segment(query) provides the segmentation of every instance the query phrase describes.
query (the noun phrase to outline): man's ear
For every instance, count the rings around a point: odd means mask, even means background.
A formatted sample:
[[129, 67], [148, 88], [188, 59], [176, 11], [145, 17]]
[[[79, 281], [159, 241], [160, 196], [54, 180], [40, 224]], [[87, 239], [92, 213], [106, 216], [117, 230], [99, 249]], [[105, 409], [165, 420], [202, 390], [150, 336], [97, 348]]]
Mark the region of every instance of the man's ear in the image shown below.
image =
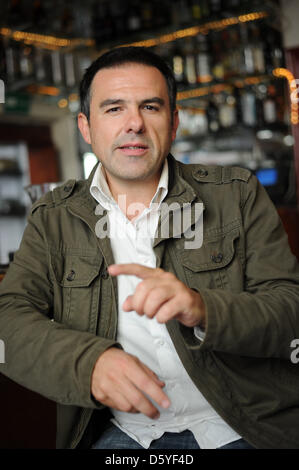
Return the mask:
[[77, 119], [78, 127], [81, 133], [84, 140], [89, 144], [91, 144], [91, 140], [89, 123], [87, 118], [86, 115], [81, 112], [80, 112]]
[[172, 134], [172, 141], [174, 141], [176, 136], [177, 129], [179, 124], [179, 119], [178, 110], [176, 109], [173, 114]]

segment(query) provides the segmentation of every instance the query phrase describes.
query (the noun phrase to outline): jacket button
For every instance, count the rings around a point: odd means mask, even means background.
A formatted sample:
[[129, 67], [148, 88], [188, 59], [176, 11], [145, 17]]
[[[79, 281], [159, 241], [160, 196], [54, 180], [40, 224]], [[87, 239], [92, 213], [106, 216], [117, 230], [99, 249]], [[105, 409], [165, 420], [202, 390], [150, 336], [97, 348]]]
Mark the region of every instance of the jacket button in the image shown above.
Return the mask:
[[109, 278], [109, 274], [107, 270], [108, 269], [104, 269], [101, 273], [101, 278], [103, 279], [107, 279]]
[[211, 255], [211, 260], [216, 263], [221, 263], [221, 262], [223, 259], [223, 254], [221, 253], [216, 254], [218, 255]]
[[73, 281], [75, 277], [75, 271], [73, 270], [71, 270], [68, 275], [66, 279], [69, 281]]
[[206, 177], [208, 174], [208, 170], [202, 169], [201, 168], [198, 172], [198, 175], [201, 177]]

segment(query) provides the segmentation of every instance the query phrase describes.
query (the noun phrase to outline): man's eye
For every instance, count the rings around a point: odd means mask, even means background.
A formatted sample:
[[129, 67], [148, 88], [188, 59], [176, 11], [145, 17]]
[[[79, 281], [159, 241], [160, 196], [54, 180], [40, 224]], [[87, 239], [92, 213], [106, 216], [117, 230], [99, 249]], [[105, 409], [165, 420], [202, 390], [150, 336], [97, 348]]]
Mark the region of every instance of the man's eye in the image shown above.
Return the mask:
[[110, 108], [106, 111], [109, 113], [113, 113], [116, 112], [120, 110], [120, 107], [112, 107], [114, 108]]
[[145, 105], [144, 108], [151, 111], [157, 111], [160, 109], [156, 106], [150, 105]]

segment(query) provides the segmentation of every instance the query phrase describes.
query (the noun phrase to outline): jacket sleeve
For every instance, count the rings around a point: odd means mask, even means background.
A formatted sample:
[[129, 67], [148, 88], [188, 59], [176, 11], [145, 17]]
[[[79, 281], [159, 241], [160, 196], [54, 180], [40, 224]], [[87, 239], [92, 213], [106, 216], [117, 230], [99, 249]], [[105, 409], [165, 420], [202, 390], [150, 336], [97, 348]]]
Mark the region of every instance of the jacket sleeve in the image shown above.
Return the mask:
[[206, 307], [206, 333], [205, 338], [200, 347], [211, 350], [252, 357], [266, 357], [281, 358], [290, 360], [291, 352], [291, 341], [299, 337], [299, 275], [298, 262], [290, 250], [287, 237], [275, 206], [271, 202], [265, 190], [253, 174], [246, 183], [242, 183], [245, 189], [241, 210], [243, 221], [243, 235], [245, 242], [245, 288], [243, 293], [234, 293], [227, 290], [217, 289], [199, 289]]
[[0, 365], [0, 372], [22, 385], [58, 403], [92, 408], [103, 407], [91, 397], [91, 377], [94, 365], [99, 355], [109, 347], [118, 345], [115, 341], [99, 337], [91, 333], [73, 330], [51, 319], [53, 311], [53, 296], [51, 283], [48, 272], [48, 252], [42, 225], [39, 221], [38, 210], [28, 217], [28, 223], [24, 233], [20, 248], [15, 255], [14, 260], [0, 285], [0, 337], [5, 346], [5, 363]]

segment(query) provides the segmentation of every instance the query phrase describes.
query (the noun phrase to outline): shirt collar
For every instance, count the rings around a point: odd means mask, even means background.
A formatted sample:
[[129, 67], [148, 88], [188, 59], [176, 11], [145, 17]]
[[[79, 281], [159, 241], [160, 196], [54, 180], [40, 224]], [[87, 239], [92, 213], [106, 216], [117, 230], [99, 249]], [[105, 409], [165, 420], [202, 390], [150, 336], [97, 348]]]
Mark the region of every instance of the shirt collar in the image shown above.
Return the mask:
[[[106, 180], [104, 169], [100, 161], [99, 164], [94, 174], [90, 187], [90, 192], [94, 199], [103, 206], [107, 210], [111, 209], [117, 205], [116, 201], [113, 198]], [[158, 203], [160, 207], [160, 205], [165, 198], [167, 194], [168, 190], [168, 180], [169, 174], [167, 157], [164, 162], [159, 182], [157, 188], [156, 192], [151, 201], [150, 206], [154, 203]]]

